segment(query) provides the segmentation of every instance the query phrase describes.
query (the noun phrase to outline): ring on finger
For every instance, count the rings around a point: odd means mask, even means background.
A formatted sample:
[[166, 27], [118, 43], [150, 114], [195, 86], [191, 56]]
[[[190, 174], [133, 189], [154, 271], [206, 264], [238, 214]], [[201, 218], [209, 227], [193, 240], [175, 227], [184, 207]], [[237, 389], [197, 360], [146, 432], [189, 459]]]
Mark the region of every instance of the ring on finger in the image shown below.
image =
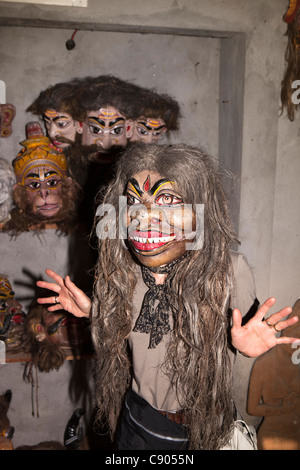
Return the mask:
[[276, 332], [280, 332], [282, 330], [278, 330], [276, 327], [276, 324], [278, 323], [272, 324], [267, 320], [265, 321], [268, 326], [275, 329]]
[[59, 303], [58, 298], [56, 295], [54, 298], [55, 303], [58, 304]]

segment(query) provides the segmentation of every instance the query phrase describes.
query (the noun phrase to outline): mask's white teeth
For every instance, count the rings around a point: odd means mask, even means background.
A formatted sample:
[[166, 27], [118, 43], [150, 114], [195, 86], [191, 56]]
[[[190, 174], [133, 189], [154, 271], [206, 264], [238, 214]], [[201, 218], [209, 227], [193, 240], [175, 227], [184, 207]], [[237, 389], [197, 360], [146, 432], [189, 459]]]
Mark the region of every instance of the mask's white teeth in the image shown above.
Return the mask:
[[156, 238], [146, 238], [136, 237], [137, 236], [133, 237], [134, 240], [140, 243], [147, 243], [151, 244], [158, 243], [162, 243], [174, 240], [176, 238], [175, 236]]

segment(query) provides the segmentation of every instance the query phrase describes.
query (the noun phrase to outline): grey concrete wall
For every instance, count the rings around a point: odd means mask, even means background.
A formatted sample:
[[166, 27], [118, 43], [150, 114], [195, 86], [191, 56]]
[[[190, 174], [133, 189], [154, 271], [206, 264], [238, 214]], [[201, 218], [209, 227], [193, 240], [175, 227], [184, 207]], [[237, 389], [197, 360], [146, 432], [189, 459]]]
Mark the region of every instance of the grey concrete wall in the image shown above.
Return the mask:
[[[258, 297], [263, 300], [272, 295], [276, 297], [278, 308], [293, 303], [299, 295], [300, 261], [299, 239], [300, 229], [299, 207], [300, 199], [299, 173], [300, 169], [299, 146], [300, 127], [298, 114], [293, 124], [279, 114], [281, 81], [284, 73], [285, 32], [286, 26], [281, 19], [289, 3], [285, 0], [157, 0], [149, 2], [114, 0], [89, 0], [88, 8], [72, 8], [0, 3], [1, 67], [0, 78], [9, 83], [7, 100], [17, 104], [18, 113], [14, 123], [14, 133], [11, 139], [1, 140], [0, 155], [12, 160], [18, 150], [18, 142], [23, 139], [26, 106], [43, 87], [70, 76], [83, 76], [89, 73], [112, 73], [148, 86], [157, 86], [158, 91], [166, 92], [178, 98], [183, 107], [184, 114], [182, 132], [177, 139], [203, 145], [216, 157], [222, 153], [220, 146], [224, 135], [219, 120], [219, 81], [221, 40], [240, 32], [245, 39], [245, 79], [243, 85], [243, 112], [239, 135], [241, 145], [239, 218], [240, 250], [245, 253], [252, 266], [256, 280]], [[13, 243], [2, 237], [0, 241], [8, 274], [25, 281], [25, 276], [20, 274], [28, 261], [21, 248], [17, 260], [12, 256], [14, 264], [7, 260]], [[69, 53], [63, 45], [75, 28], [81, 29], [76, 36], [76, 48]], [[40, 273], [44, 261], [51, 261], [51, 255], [45, 253], [45, 260], [39, 258], [46, 251], [39, 247], [38, 261], [33, 269]], [[60, 240], [55, 252], [65, 253], [65, 240]], [[190, 110], [197, 119], [190, 127]], [[33, 243], [27, 236], [23, 246], [29, 246]], [[60, 269], [66, 269], [63, 255]], [[195, 66], [199, 61], [204, 67]]]

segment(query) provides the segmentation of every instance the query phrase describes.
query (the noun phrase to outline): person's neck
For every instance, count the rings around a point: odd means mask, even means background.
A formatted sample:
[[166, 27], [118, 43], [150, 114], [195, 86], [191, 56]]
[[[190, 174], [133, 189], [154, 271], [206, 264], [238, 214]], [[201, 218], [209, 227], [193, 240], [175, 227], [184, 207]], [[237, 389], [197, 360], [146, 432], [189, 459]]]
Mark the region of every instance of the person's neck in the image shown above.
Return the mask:
[[157, 285], [162, 284], [163, 284], [168, 274], [167, 273], [163, 273], [165, 274], [151, 272], [151, 273], [154, 278]]

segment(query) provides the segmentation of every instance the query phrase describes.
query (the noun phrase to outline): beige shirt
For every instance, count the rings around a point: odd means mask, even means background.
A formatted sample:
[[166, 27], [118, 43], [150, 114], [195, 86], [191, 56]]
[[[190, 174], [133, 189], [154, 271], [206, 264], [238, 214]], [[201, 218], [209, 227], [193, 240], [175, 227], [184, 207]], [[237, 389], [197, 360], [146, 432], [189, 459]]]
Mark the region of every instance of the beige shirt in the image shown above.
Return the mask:
[[[132, 387], [133, 391], [143, 398], [153, 407], [160, 410], [173, 411], [180, 409], [180, 406], [177, 400], [175, 391], [167, 376], [161, 369], [161, 365], [164, 361], [166, 350], [166, 346], [172, 333], [165, 335], [163, 341], [153, 349], [148, 349], [149, 341], [149, 335], [145, 333], [131, 331], [128, 339], [130, 347], [132, 351], [133, 363], [133, 380]], [[231, 308], [239, 308], [243, 316], [248, 312], [256, 297], [254, 278], [250, 267], [244, 255], [232, 251], [233, 267], [236, 281], [231, 303]], [[134, 294], [133, 303], [135, 309], [134, 313], [133, 324], [134, 325], [139, 315], [145, 293], [147, 292], [148, 288], [143, 281], [141, 272], [140, 272]]]

